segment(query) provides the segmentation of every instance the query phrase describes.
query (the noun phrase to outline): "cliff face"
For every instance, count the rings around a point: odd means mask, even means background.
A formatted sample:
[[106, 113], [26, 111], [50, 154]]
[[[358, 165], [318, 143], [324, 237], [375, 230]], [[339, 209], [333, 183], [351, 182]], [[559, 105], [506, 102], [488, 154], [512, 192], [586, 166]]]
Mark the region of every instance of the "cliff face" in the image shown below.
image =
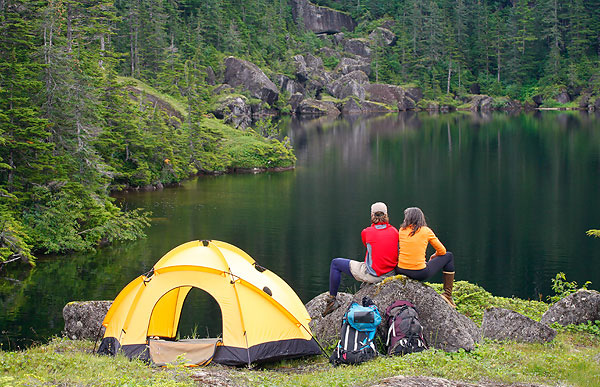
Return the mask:
[[307, 0], [291, 0], [293, 18], [298, 23], [303, 22], [305, 28], [318, 34], [323, 33], [332, 34], [344, 31], [353, 31], [356, 25], [353, 19], [348, 14], [312, 4]]

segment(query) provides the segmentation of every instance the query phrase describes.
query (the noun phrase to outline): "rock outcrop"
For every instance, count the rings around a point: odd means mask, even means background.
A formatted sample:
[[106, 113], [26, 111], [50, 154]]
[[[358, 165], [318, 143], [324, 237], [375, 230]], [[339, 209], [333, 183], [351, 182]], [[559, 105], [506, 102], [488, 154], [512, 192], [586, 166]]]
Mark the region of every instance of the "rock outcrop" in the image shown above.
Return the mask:
[[327, 91], [334, 97], [341, 99], [351, 96], [357, 97], [361, 100], [365, 100], [365, 90], [363, 85], [369, 84], [368, 76], [364, 72], [357, 70], [343, 76], [327, 85]]
[[[447, 351], [456, 351], [461, 348], [468, 350], [472, 350], [481, 337], [481, 332], [474, 322], [448, 305], [439, 294], [430, 287], [420, 282], [409, 279], [403, 276], [396, 276], [376, 284], [367, 284], [352, 297], [353, 301], [361, 303], [363, 296], [369, 296], [382, 312], [396, 300], [407, 300], [415, 304], [419, 313], [419, 319], [424, 328], [424, 336], [430, 346]], [[342, 318], [350, 303], [348, 299], [341, 299], [341, 307], [328, 315], [321, 318], [320, 311], [313, 308], [311, 315], [313, 319], [310, 324], [311, 330], [321, 343], [327, 345], [335, 343], [338, 337]], [[318, 296], [321, 300], [327, 295], [325, 293]], [[318, 303], [324, 307], [324, 301]], [[386, 328], [382, 325], [381, 332]]]
[[590, 321], [600, 320], [600, 293], [592, 290], [581, 289], [576, 292], [566, 297], [552, 305], [543, 315], [540, 321], [545, 324], [549, 325], [557, 323], [563, 326], [571, 324], [581, 324]]
[[239, 86], [250, 92], [251, 95], [266, 102], [271, 105], [278, 99], [279, 93], [276, 86], [264, 73], [260, 68], [253, 63], [230, 56], [225, 59], [225, 82], [235, 88]]
[[492, 308], [484, 312], [482, 327], [483, 336], [489, 338], [499, 340], [507, 340], [531, 343], [538, 342], [540, 343], [552, 341], [558, 332], [544, 324], [540, 323], [518, 313], [513, 311], [501, 308]]
[[69, 338], [75, 340], [83, 340], [81, 339], [95, 340], [103, 336], [105, 328], [101, 326], [102, 322], [113, 301], [74, 301], [65, 305], [63, 309], [63, 316], [65, 323], [65, 327], [63, 334]]
[[236, 127], [244, 129], [251, 125], [252, 119], [252, 114], [251, 107], [247, 104], [247, 100], [244, 96], [228, 95], [218, 100], [212, 113], [219, 119], [223, 119], [225, 123], [229, 123]]
[[386, 28], [378, 27], [373, 30], [369, 36], [369, 39], [375, 43], [375, 44], [388, 46], [393, 45], [396, 41], [396, 36], [393, 32]]
[[351, 58], [343, 57], [340, 61], [336, 67], [335, 72], [342, 74], [347, 74], [358, 70], [362, 71], [368, 75], [369, 75], [371, 71], [371, 67], [370, 62], [364, 59], [355, 59]]
[[328, 8], [315, 5], [306, 0], [292, 0], [291, 5], [293, 18], [298, 24], [301, 20], [305, 28], [317, 34], [324, 34], [322, 33], [333, 34], [343, 31], [353, 31], [356, 25], [354, 21], [349, 14]]
[[371, 49], [369, 45], [369, 41], [365, 39], [359, 38], [355, 38], [351, 39], [347, 39], [343, 40], [343, 48], [346, 52], [357, 55], [362, 57], [369, 58], [371, 57]]
[[334, 103], [317, 100], [308, 98], [310, 99], [305, 99], [300, 102], [295, 112], [300, 115], [321, 115], [336, 116], [340, 114], [339, 110]]
[[471, 111], [488, 111], [492, 110], [493, 106], [494, 99], [492, 97], [485, 95], [474, 95], [469, 102]]
[[373, 101], [383, 103], [394, 106], [398, 104], [398, 101], [404, 97], [405, 93], [403, 89], [399, 86], [390, 85], [386, 84], [369, 84], [364, 86], [365, 90], [367, 94], [367, 99]]

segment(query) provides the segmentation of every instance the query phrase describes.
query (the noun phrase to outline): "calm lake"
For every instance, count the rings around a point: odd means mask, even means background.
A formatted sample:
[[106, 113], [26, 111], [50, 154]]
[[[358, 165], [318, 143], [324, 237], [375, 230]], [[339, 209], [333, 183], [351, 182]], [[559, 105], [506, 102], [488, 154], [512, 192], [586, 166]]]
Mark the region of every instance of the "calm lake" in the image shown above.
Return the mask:
[[[510, 116], [505, 114], [479, 115], [457, 113], [442, 115], [415, 113], [345, 119], [279, 122], [284, 134], [288, 136], [298, 155], [297, 169], [288, 172], [200, 177], [186, 182], [180, 187], [160, 191], [120, 194], [117, 199], [127, 208], [142, 207], [152, 212], [152, 224], [144, 240], [102, 249], [96, 253], [39, 259], [35, 269], [5, 268], [0, 273], [0, 342], [5, 350], [45, 341], [63, 330], [62, 307], [71, 300], [112, 300], [129, 281], [149, 270], [160, 257], [179, 244], [196, 239], [214, 239], [233, 243], [288, 282], [304, 302], [327, 290], [329, 263], [333, 257], [364, 258], [360, 231], [369, 224], [369, 206], [376, 201], [387, 202], [392, 225], [400, 225], [404, 208], [414, 205], [423, 209], [429, 224], [446, 247], [455, 254], [456, 279], [477, 283], [496, 295], [546, 300], [552, 293], [550, 280], [562, 270], [570, 281], [592, 281], [591, 288], [600, 289], [600, 240], [585, 235], [586, 230], [600, 227], [600, 117], [577, 112], [548, 112]], [[220, 332], [219, 306], [200, 290], [194, 290], [184, 307], [180, 336], [217, 336]], [[358, 283], [346, 279], [342, 286], [347, 290], [357, 290]], [[431, 280], [440, 282], [441, 274]]]

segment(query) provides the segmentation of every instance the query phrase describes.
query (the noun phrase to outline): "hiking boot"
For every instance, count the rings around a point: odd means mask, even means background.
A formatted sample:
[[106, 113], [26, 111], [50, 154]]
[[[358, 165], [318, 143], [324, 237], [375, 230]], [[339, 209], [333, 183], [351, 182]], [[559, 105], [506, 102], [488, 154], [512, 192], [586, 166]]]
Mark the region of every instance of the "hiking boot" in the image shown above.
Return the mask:
[[336, 297], [337, 296], [328, 295], [327, 300], [327, 302], [324, 311], [322, 312], [322, 316], [324, 317], [332, 312], [340, 306], [340, 305]]
[[443, 291], [442, 296], [444, 299], [451, 307], [456, 308], [456, 304], [454, 302], [452, 298], [453, 285], [455, 272], [443, 272]]

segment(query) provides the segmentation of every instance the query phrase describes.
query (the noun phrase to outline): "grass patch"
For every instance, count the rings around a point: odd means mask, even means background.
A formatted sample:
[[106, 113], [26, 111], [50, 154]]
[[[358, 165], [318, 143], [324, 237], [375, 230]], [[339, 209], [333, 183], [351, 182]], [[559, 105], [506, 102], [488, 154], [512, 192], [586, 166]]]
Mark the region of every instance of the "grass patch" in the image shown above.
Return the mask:
[[196, 385], [190, 377], [190, 370], [182, 367], [172, 368], [152, 368], [139, 361], [131, 361], [123, 356], [112, 357], [102, 356], [92, 354], [93, 343], [86, 341], [74, 341], [67, 339], [55, 339], [46, 345], [33, 347], [23, 352], [0, 352], [0, 386], [46, 386], [50, 385], [71, 386], [166, 386], [192, 386]]
[[125, 84], [130, 84], [134, 86], [145, 93], [153, 96], [164, 101], [170, 105], [178, 112], [184, 117], [187, 117], [187, 111], [184, 103], [173, 97], [169, 95], [160, 92], [155, 89], [142, 81], [134, 78], [129, 77], [117, 76], [117, 82]]
[[462, 351], [450, 353], [434, 349], [401, 357], [381, 357], [357, 366], [332, 367], [322, 355], [305, 359], [283, 361], [253, 370], [215, 366], [200, 369], [177, 366], [163, 368], [151, 367], [142, 362], [129, 360], [121, 356], [113, 357], [92, 355], [93, 342], [85, 341], [72, 341], [68, 339], [55, 339], [46, 345], [31, 348], [22, 352], [0, 352], [0, 386], [31, 386], [54, 385], [89, 386], [195, 386], [198, 373], [208, 373], [218, 380], [226, 381], [226, 385], [261, 386], [352, 386], [371, 385], [384, 378], [400, 375], [411, 376], [417, 375], [438, 377], [473, 383], [540, 383], [552, 385], [589, 386], [600, 386], [600, 338], [586, 333], [560, 332], [553, 342], [544, 344], [529, 344], [509, 342], [485, 341], [471, 352]]
[[448, 353], [438, 350], [431, 350], [402, 357], [384, 357], [356, 366], [342, 366], [335, 368], [328, 365], [325, 359], [321, 358], [315, 361], [322, 365], [322, 369], [316, 371], [281, 375], [281, 372], [265, 371], [258, 373], [255, 385], [272, 386], [341, 386], [370, 385], [381, 379], [398, 375], [413, 376], [417, 375], [438, 377], [474, 383], [482, 382], [507, 383], [534, 383], [561, 384], [566, 383], [577, 386], [600, 386], [600, 343], [598, 339], [588, 335], [586, 347], [574, 345], [577, 341], [572, 334], [562, 333], [550, 344], [525, 344], [505, 342], [486, 341], [471, 352], [460, 351], [455, 353]]

